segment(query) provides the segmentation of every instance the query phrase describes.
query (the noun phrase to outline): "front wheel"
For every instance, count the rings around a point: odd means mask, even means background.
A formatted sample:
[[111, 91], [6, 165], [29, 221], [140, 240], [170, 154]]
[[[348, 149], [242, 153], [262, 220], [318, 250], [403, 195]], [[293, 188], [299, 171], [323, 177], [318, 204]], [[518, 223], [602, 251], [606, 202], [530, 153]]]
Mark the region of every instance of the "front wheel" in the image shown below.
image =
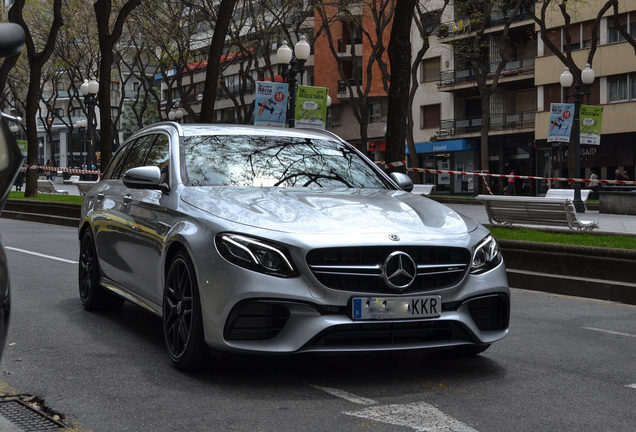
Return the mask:
[[80, 299], [84, 308], [91, 311], [102, 310], [115, 310], [121, 307], [125, 301], [125, 299], [107, 290], [100, 285], [101, 273], [93, 235], [90, 229], [86, 229], [81, 237], [79, 263], [78, 278]]
[[164, 339], [168, 353], [173, 363], [177, 368], [185, 370], [193, 370], [201, 368], [206, 362], [208, 355], [208, 349], [204, 339], [201, 306], [196, 278], [193, 265], [186, 252], [182, 251], [175, 256], [170, 265], [165, 284], [163, 300], [163, 327]]

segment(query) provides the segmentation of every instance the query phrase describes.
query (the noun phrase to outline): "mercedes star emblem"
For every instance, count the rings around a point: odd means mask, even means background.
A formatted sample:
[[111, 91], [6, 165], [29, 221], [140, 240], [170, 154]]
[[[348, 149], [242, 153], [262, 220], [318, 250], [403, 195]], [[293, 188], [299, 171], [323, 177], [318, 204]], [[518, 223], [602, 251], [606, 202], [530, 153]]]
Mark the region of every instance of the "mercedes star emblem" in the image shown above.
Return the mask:
[[411, 256], [404, 252], [400, 251], [395, 251], [388, 256], [383, 264], [382, 273], [383, 278], [389, 287], [399, 290], [404, 290], [413, 283], [417, 275], [417, 266]]

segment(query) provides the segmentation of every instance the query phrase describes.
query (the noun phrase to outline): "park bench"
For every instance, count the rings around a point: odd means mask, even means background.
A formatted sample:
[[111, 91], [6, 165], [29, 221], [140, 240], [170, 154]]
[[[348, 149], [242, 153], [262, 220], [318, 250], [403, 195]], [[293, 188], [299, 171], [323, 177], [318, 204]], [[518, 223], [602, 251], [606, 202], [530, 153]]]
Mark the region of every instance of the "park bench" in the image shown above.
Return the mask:
[[435, 192], [435, 185], [431, 184], [415, 184], [412, 189], [411, 193], [417, 194], [425, 196], [429, 196], [433, 193]]
[[571, 200], [567, 198], [555, 198], [508, 196], [478, 195], [476, 199], [483, 202], [490, 222], [492, 224], [507, 225], [518, 224], [567, 227], [571, 229], [586, 230], [590, 231], [598, 227], [598, 223], [594, 221], [587, 221], [579, 220], [577, 213]]
[[[573, 201], [574, 197], [574, 189], [549, 189], [546, 193], [546, 198], [567, 198]], [[581, 200], [584, 202], [588, 200], [589, 196], [592, 191], [589, 189], [581, 189], [580, 194], [581, 192]]]
[[76, 182], [76, 181], [80, 181], [80, 176], [78, 175], [72, 175], [67, 179], [62, 182], [65, 184], [72, 184]]
[[64, 194], [68, 194], [68, 191], [64, 190], [59, 190], [55, 188], [55, 184], [50, 180], [37, 180], [37, 188], [39, 193], [48, 194], [56, 194], [60, 195]]
[[78, 189], [79, 193], [83, 196], [91, 190], [97, 183], [96, 181], [77, 181], [73, 183]]

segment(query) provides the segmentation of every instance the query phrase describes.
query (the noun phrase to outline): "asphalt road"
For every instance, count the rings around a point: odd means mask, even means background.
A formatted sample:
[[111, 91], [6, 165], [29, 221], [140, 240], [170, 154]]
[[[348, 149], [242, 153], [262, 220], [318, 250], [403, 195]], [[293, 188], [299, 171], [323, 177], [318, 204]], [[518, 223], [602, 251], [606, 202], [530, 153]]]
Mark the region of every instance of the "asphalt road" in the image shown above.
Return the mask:
[[421, 354], [265, 357], [218, 355], [208, 370], [187, 375], [172, 368], [163, 347], [159, 319], [127, 303], [119, 313], [89, 313], [83, 310], [77, 297], [77, 250], [76, 229], [0, 219], [0, 226], [10, 265], [13, 301], [8, 344], [1, 363], [0, 394], [34, 395], [42, 399], [48, 408], [62, 415], [74, 432], [147, 431], [501, 431], [630, 431], [636, 423], [634, 404], [636, 397], [636, 307], [597, 301], [513, 290], [511, 335], [475, 358], [450, 358]]

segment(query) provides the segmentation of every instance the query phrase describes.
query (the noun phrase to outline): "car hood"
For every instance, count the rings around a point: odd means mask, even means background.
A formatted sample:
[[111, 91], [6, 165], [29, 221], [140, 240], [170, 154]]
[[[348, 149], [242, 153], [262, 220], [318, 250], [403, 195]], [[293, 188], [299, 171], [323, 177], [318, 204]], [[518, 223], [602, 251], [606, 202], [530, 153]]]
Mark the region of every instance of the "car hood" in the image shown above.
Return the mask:
[[460, 215], [451, 209], [430, 199], [403, 191], [347, 188], [342, 189], [309, 188], [219, 187], [185, 187], [181, 195], [183, 201], [213, 216], [236, 223], [264, 229], [294, 233], [369, 234], [379, 233], [448, 235], [453, 234], [465, 234], [475, 230], [478, 226], [475, 222]]

